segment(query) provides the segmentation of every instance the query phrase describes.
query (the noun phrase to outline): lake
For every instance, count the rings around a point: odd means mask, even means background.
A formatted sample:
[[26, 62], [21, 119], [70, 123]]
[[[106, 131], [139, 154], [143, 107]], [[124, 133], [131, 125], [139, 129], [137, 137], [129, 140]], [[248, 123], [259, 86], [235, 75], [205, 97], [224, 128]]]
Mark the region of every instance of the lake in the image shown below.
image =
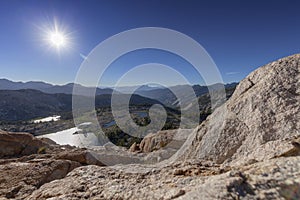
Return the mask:
[[[65, 130], [39, 136], [36, 137], [39, 138], [48, 138], [61, 145], [70, 145], [79, 147], [90, 146], [97, 146], [102, 145], [97, 138], [94, 133], [82, 133], [82, 129], [81, 129], [77, 127], [72, 127], [74, 128], [67, 129]], [[86, 122], [81, 124], [78, 126], [86, 126], [91, 125], [91, 122]]]

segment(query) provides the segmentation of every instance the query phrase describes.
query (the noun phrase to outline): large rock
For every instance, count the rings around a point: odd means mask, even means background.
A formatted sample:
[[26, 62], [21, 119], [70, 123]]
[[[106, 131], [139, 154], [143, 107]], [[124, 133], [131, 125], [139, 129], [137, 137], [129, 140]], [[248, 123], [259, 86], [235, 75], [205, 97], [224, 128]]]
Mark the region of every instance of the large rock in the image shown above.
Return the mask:
[[153, 133], [149, 134], [145, 137], [143, 139], [139, 145], [139, 149], [143, 152], [147, 153], [164, 148], [168, 148], [179, 149], [181, 146], [185, 141], [192, 131], [191, 129], [179, 129], [177, 130], [167, 130], [156, 132], [158, 133]]
[[194, 162], [174, 164], [163, 168], [148, 168], [148, 170], [140, 170], [141, 166], [133, 165], [127, 166], [127, 170], [122, 170], [109, 167], [105, 167], [87, 166], [78, 168], [69, 173], [64, 179], [56, 180], [44, 185], [27, 198], [31, 200], [58, 199], [162, 199], [266, 199], [299, 199], [300, 195], [300, 156], [295, 157], [283, 157], [252, 164], [247, 166], [234, 169], [229, 169], [221, 168], [217, 165], [209, 163]]
[[105, 166], [99, 159], [94, 156], [98, 153], [95, 153], [95, 152], [83, 149], [72, 149], [72, 150], [60, 152], [59, 154], [54, 157], [57, 159], [68, 160], [78, 162], [83, 165], [92, 165]]
[[103, 165], [99, 160], [94, 157], [98, 153], [85, 149], [77, 148], [66, 145], [64, 146], [60, 146], [49, 140], [38, 139], [27, 133], [15, 133], [0, 131], [0, 200], [1, 198], [23, 199], [44, 184], [54, 180], [63, 178], [71, 171], [75, 168], [84, 165]]
[[187, 193], [178, 199], [200, 199], [300, 199], [300, 156], [297, 157], [281, 158], [251, 165], [219, 175], [211, 177], [198, 187]]
[[266, 65], [254, 71], [243, 80], [239, 84], [232, 97], [222, 106], [218, 108], [209, 116], [207, 120], [198, 127], [191, 138], [187, 141], [186, 148], [179, 153], [180, 159], [191, 159], [189, 158], [211, 160], [218, 163], [229, 163], [242, 164], [254, 159], [260, 161], [271, 158], [284, 152], [288, 149], [286, 141], [295, 136], [300, 135], [300, 71], [300, 54], [284, 58]]
[[10, 198], [17, 199], [23, 199], [44, 184], [54, 180], [64, 178], [68, 172], [81, 165], [79, 163], [66, 160], [39, 159], [41, 160], [32, 160], [25, 162], [12, 162], [0, 165], [0, 197]]
[[17, 133], [5, 132], [0, 130], [0, 158], [7, 157], [12, 157], [26, 155], [34, 154], [38, 153], [39, 149], [42, 148], [49, 146], [49, 144], [40, 140], [35, 138], [35, 137], [28, 133]]
[[[88, 165], [92, 164], [101, 166], [105, 165], [98, 160], [94, 155], [98, 155], [94, 151], [81, 148], [77, 148], [66, 145], [62, 146], [57, 145], [56, 143], [49, 139], [41, 138], [36, 138], [28, 133], [20, 133], [0, 131], [0, 158], [18, 158], [30, 155], [34, 155], [28, 158], [29, 160], [34, 158], [38, 158], [42, 157], [36, 154], [46, 154], [50, 157], [54, 159], [75, 161], [83, 165]], [[26, 158], [24, 157], [23, 160]]]

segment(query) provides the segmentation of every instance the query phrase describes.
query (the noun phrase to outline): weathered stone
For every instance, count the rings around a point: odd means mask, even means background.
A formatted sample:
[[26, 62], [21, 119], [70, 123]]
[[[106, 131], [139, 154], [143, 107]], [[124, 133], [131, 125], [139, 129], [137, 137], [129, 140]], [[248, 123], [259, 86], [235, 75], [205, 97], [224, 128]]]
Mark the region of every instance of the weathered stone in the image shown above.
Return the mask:
[[45, 160], [33, 160], [26, 162], [11, 162], [0, 166], [0, 197], [3, 197], [17, 199], [23, 199], [37, 189], [42, 185], [49, 182], [53, 180], [64, 178], [66, 174], [75, 168], [80, 166], [80, 163], [64, 160], [52, 160], [47, 159]]
[[181, 155], [182, 160], [191, 158], [212, 160], [218, 163], [223, 163], [223, 162], [240, 164], [247, 163], [250, 159], [255, 159], [259, 161], [269, 159], [286, 151], [289, 145], [284, 140], [289, 140], [296, 135], [300, 135], [300, 54], [297, 54], [266, 65], [256, 70], [241, 81], [233, 95], [224, 105], [218, 108], [210, 115], [206, 121], [199, 126], [190, 140], [190, 144]]
[[[90, 199], [168, 199], [176, 198], [183, 199], [258, 199], [263, 197], [267, 199], [295, 199], [299, 198], [300, 180], [300, 156], [294, 157], [283, 157], [256, 163], [248, 166], [234, 169], [224, 173], [218, 172], [218, 167], [206, 167], [200, 163], [196, 164], [187, 163], [168, 166], [161, 169], [157, 168], [151, 170], [147, 172], [140, 171], [138, 166], [133, 165], [129, 166], [131, 172], [122, 171], [109, 167], [103, 167], [89, 166], [77, 168], [71, 172], [63, 179], [57, 180], [46, 184], [32, 194], [28, 199], [44, 199], [48, 198], [61, 199], [81, 199], [86, 197]], [[199, 169], [202, 165], [202, 173], [198, 174], [191, 174], [181, 173], [178, 175], [168, 172], [173, 169], [183, 172], [188, 168]], [[202, 176], [208, 173], [211, 173], [207, 176]]]
[[48, 146], [48, 143], [46, 143], [40, 140], [35, 138], [35, 137], [28, 133], [12, 133], [8, 132], [0, 131], [0, 158], [6, 157], [10, 157], [26, 155], [34, 154], [38, 153], [39, 148], [46, 147]]
[[181, 146], [185, 141], [192, 131], [191, 129], [179, 129], [177, 130], [166, 130], [155, 133], [148, 134], [141, 142], [139, 146], [140, 150], [143, 152], [148, 153], [157, 150], [165, 148], [168, 148], [179, 149]]
[[74, 161], [84, 165], [93, 165], [106, 166], [102, 163], [96, 158], [93, 156], [97, 153], [93, 153], [92, 151], [79, 149], [72, 149], [74, 150], [65, 151], [60, 153], [56, 156], [55, 157], [56, 159], [60, 159]]
[[38, 139], [40, 139], [40, 140], [47, 143], [51, 145], [57, 145], [57, 143], [50, 139], [45, 137], [42, 137]]
[[129, 152], [135, 152], [140, 151], [139, 144], [138, 144], [135, 142], [134, 142], [129, 149]]

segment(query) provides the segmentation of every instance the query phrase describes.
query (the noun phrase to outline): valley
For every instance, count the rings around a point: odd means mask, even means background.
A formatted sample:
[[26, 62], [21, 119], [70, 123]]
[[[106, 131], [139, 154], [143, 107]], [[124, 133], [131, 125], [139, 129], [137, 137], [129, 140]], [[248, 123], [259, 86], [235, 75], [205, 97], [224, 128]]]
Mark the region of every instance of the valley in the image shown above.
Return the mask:
[[[2, 97], [0, 103], [4, 109], [0, 115], [0, 129], [7, 131], [18, 132], [27, 132], [37, 136], [63, 131], [75, 127], [71, 111], [72, 105], [72, 96], [69, 94], [47, 94], [37, 90], [26, 89], [20, 90], [0, 90], [0, 95], [5, 93]], [[176, 101], [176, 97], [168, 88], [155, 88], [152, 90], [147, 89], [142, 93], [146, 96], [151, 96], [153, 99], [135, 94], [131, 97], [130, 102], [129, 109], [132, 118], [137, 125], [141, 126], [145, 126], [150, 123], [150, 119], [148, 115], [149, 108], [155, 104], [163, 104], [167, 112], [167, 119], [162, 130], [170, 130], [178, 128], [181, 120], [180, 107], [173, 103]], [[134, 137], [122, 131], [115, 123], [110, 106], [110, 101], [111, 95], [106, 94], [96, 96], [95, 102], [98, 121], [109, 140], [113, 143], [119, 146], [123, 146], [129, 148], [134, 142], [139, 143], [143, 139]], [[200, 115], [199, 123], [205, 120], [207, 116], [211, 113], [211, 105], [210, 98], [207, 87], [194, 86], [193, 88], [203, 88], [201, 89], [195, 89], [198, 99]], [[38, 123], [33, 123], [40, 118], [52, 116], [57, 115], [61, 116], [59, 121], [50, 121]], [[233, 94], [236, 84], [225, 85], [227, 99]], [[88, 119], [89, 111], [82, 114], [81, 118], [84, 122], [84, 117]], [[128, 94], [117, 94], [121, 98], [125, 98]], [[183, 91], [185, 86], [178, 86], [177, 89]], [[82, 96], [81, 98], [86, 99], [91, 98]], [[184, 128], [194, 128], [188, 125]], [[137, 93], [141, 92], [139, 89]]]

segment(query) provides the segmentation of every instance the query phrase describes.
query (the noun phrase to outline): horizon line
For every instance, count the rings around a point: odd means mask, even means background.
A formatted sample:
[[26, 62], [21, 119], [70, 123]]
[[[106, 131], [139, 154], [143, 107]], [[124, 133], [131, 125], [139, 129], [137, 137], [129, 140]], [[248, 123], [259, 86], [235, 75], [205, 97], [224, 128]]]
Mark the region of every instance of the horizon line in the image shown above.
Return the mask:
[[[65, 86], [71, 84], [79, 84], [72, 82], [67, 82], [63, 84], [59, 84], [51, 82], [49, 82], [41, 80], [16, 80], [10, 79], [6, 77], [0, 77], [0, 80], [5, 80], [16, 83], [21, 83], [26, 84], [24, 83], [34, 82], [38, 83], [38, 82], [52, 85], [53, 86]], [[232, 82], [214, 83], [209, 85], [205, 84], [196, 83], [188, 84], [184, 83], [180, 84], [181, 83], [174, 85], [166, 85], [169, 87], [179, 86], [188, 85], [195, 86], [193, 85], [208, 86], [216, 84], [222, 84], [226, 85], [227, 84], [238, 83], [241, 81], [230, 81]], [[122, 85], [117, 87], [112, 85], [111, 86], [107, 85], [99, 86], [98, 84], [97, 88], [103, 89], [106, 88], [110, 88], [127, 87], [145, 86], [148, 86], [152, 84], [137, 84], [135, 85]], [[78, 85], [80, 85], [84, 87], [96, 87], [94, 86], [80, 84]], [[159, 84], [156, 85], [160, 86]], [[162, 87], [164, 87], [163, 85]]]

